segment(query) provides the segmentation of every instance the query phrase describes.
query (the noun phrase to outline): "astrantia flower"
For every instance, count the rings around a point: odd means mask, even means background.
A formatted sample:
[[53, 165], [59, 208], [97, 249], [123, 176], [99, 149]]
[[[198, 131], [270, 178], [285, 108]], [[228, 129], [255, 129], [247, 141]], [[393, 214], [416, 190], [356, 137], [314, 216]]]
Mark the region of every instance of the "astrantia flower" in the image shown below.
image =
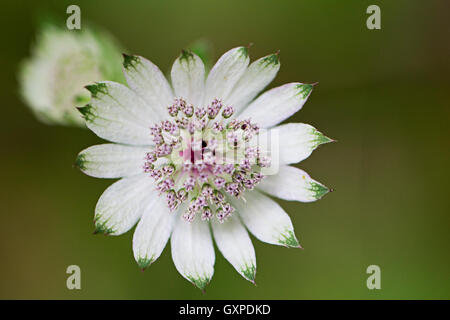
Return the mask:
[[318, 145], [331, 141], [311, 126], [299, 122], [273, 127], [298, 111], [310, 95], [314, 85], [298, 83], [290, 83], [270, 90], [255, 98], [274, 78], [280, 66], [277, 54], [268, 55], [250, 64], [246, 47], [238, 47], [227, 52], [219, 59], [205, 80], [205, 70], [201, 59], [189, 52], [182, 52], [171, 69], [172, 87], [157, 66], [142, 57], [125, 55], [123, 69], [129, 87], [113, 82], [100, 82], [86, 87], [93, 94], [91, 103], [80, 109], [89, 128], [99, 136], [115, 143], [93, 146], [79, 153], [77, 164], [84, 173], [99, 178], [122, 178], [107, 189], [98, 201], [95, 212], [95, 231], [113, 235], [122, 234], [138, 223], [133, 237], [133, 249], [135, 258], [141, 268], [146, 268], [159, 257], [169, 238], [171, 242], [172, 257], [178, 272], [202, 290], [212, 277], [215, 258], [212, 238], [224, 256], [243, 277], [254, 282], [256, 269], [255, 253], [247, 229], [258, 239], [268, 243], [290, 247], [299, 247], [290, 218], [278, 204], [264, 193], [283, 199], [307, 202], [321, 198], [328, 191], [326, 187], [312, 179], [304, 171], [288, 165], [306, 159]]
[[21, 95], [27, 104], [41, 121], [51, 124], [74, 125], [84, 125], [84, 121], [74, 106], [82, 106], [88, 102], [90, 97], [89, 92], [82, 87], [94, 81], [107, 80], [122, 81], [123, 77], [120, 68], [121, 52], [115, 43], [108, 35], [83, 26], [81, 31], [73, 31], [58, 28], [52, 25], [45, 25], [39, 34], [30, 58], [25, 61], [21, 67], [20, 74]]

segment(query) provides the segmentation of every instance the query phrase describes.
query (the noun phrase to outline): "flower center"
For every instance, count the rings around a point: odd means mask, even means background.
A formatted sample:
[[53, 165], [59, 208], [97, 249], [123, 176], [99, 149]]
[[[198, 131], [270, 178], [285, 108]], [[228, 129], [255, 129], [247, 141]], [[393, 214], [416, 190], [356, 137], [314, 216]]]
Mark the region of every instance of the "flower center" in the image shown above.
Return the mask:
[[264, 178], [261, 168], [270, 166], [270, 158], [260, 152], [259, 147], [251, 146], [250, 140], [259, 133], [259, 127], [248, 120], [228, 120], [234, 113], [232, 106], [224, 106], [220, 100], [214, 99], [207, 108], [195, 107], [181, 98], [175, 100], [173, 104], [167, 108], [172, 119], [164, 121], [151, 127], [151, 135], [156, 146], [154, 151], [148, 152], [145, 160], [144, 171], [154, 178], [160, 195], [165, 194], [167, 205], [172, 212], [185, 202], [188, 204], [183, 216], [185, 220], [191, 222], [197, 214], [201, 214], [202, 220], [208, 220], [215, 215], [221, 223], [235, 210], [229, 202], [229, 197], [239, 198], [246, 189], [251, 189]]

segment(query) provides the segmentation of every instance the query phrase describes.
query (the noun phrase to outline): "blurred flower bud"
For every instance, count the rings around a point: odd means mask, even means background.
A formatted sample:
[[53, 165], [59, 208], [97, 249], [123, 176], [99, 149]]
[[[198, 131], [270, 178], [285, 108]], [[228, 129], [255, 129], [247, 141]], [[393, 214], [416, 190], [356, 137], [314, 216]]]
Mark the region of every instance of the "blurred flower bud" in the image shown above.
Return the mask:
[[83, 86], [96, 81], [109, 80], [124, 82], [121, 67], [121, 52], [120, 48], [109, 34], [85, 26], [79, 31], [71, 31], [64, 28], [59, 28], [52, 24], [48, 24], [43, 26], [39, 32], [35, 43], [32, 49], [32, 55], [22, 63], [19, 72], [20, 93], [25, 102], [32, 110], [39, 120], [49, 124], [84, 126], [84, 121], [76, 108], [85, 105], [90, 99], [90, 93]]

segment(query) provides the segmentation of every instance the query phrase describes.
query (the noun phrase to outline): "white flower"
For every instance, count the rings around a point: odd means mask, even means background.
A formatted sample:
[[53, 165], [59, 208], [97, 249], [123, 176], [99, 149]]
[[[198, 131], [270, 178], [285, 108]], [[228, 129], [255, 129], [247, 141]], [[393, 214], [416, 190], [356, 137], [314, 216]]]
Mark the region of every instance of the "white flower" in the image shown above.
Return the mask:
[[19, 75], [21, 95], [26, 103], [40, 120], [49, 124], [75, 125], [84, 126], [84, 121], [75, 107], [82, 106], [88, 102], [90, 97], [89, 92], [82, 87], [94, 81], [107, 80], [122, 81], [123, 77], [120, 70], [121, 52], [112, 39], [107, 34], [85, 27], [80, 31], [73, 31], [58, 28], [53, 25], [45, 25], [39, 33], [36, 44], [33, 48], [31, 57], [22, 64]]
[[[205, 69], [201, 59], [192, 53], [183, 51], [171, 69], [172, 87], [155, 64], [142, 57], [124, 55], [124, 71], [129, 87], [113, 82], [100, 82], [86, 87], [93, 94], [91, 103], [80, 109], [89, 128], [99, 136], [115, 143], [92, 146], [79, 154], [76, 163], [85, 174], [101, 178], [122, 178], [104, 192], [97, 204], [95, 212], [95, 231], [113, 235], [122, 234], [138, 223], [133, 240], [134, 256], [140, 267], [145, 268], [157, 260], [170, 237], [173, 260], [178, 271], [187, 279], [201, 289], [212, 279], [215, 256], [211, 231], [218, 247], [224, 256], [243, 277], [254, 283], [256, 269], [255, 252], [246, 228], [258, 239], [268, 243], [290, 247], [299, 247], [290, 218], [282, 208], [265, 193], [287, 200], [309, 202], [321, 198], [329, 189], [312, 179], [304, 171], [288, 165], [306, 159], [318, 145], [332, 141], [310, 126], [299, 122], [273, 127], [299, 110], [310, 95], [313, 86], [309, 84], [291, 83], [270, 90], [255, 98], [274, 78], [280, 66], [277, 54], [266, 56], [250, 64], [246, 47], [239, 47], [226, 52], [214, 66], [205, 81]], [[280, 167], [277, 174], [265, 176], [264, 171], [272, 164], [268, 144], [254, 142], [270, 135], [275, 130], [279, 136], [277, 163]]]

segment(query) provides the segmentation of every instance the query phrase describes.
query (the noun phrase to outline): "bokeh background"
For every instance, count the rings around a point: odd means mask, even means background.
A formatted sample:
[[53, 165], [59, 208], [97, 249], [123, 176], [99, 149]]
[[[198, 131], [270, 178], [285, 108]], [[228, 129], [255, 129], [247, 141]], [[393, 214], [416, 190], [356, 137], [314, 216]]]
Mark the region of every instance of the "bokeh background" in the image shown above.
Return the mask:
[[[0, 23], [1, 104], [0, 267], [0, 298], [8, 299], [320, 299], [450, 299], [449, 172], [450, 107], [449, 56], [450, 5], [445, 1], [287, 1], [250, 0], [244, 1], [128, 1], [3, 1]], [[143, 273], [136, 267], [131, 248], [132, 232], [116, 237], [93, 235], [93, 212], [98, 197], [112, 181], [90, 178], [71, 166], [79, 150], [102, 141], [88, 130], [44, 125], [37, 121], [18, 96], [17, 73], [18, 63], [27, 56], [36, 32], [37, 15], [48, 11], [65, 23], [68, 4], [79, 4], [82, 12], [82, 25], [86, 20], [109, 30], [129, 52], [147, 57], [167, 71], [182, 48], [201, 37], [210, 40], [214, 47], [214, 59], [231, 47], [253, 43], [250, 53], [253, 58], [280, 50], [282, 67], [271, 87], [294, 81], [319, 82], [306, 105], [292, 120], [310, 123], [339, 142], [322, 146], [300, 165], [316, 179], [336, 190], [319, 201], [311, 204], [280, 202], [291, 217], [303, 250], [287, 249], [262, 243], [253, 238], [257, 256], [257, 287], [243, 279], [216, 250], [215, 276], [204, 295], [180, 276], [174, 267], [167, 247], [158, 261]], [[80, 265], [82, 273], [82, 290], [66, 289], [66, 267], [72, 264]], [[366, 29], [366, 9], [371, 3], [381, 6], [382, 30]], [[366, 267], [372, 264], [381, 266], [381, 290], [366, 289]]]

